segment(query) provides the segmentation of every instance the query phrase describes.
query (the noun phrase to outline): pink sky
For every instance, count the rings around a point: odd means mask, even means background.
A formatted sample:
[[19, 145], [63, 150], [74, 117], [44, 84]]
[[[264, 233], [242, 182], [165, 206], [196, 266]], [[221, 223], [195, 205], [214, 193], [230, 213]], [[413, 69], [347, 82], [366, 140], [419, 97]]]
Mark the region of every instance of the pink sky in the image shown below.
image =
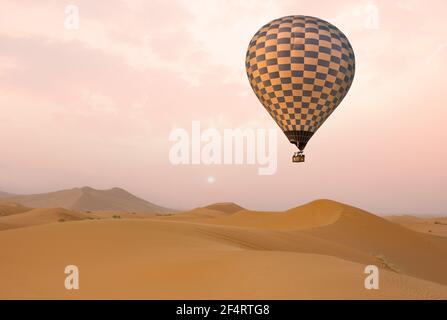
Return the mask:
[[[184, 0], [164, 1], [122, 0], [92, 1], [82, 0], [67, 2], [58, 0], [34, 1], [1, 0], [0, 6], [0, 190], [17, 193], [36, 193], [87, 185], [103, 189], [119, 186], [160, 205], [179, 208], [188, 208], [219, 201], [233, 201], [253, 209], [284, 209], [319, 198], [328, 198], [349, 203], [380, 214], [447, 214], [447, 117], [445, 91], [447, 24], [445, 17], [447, 5], [443, 0], [423, 1], [409, 0], [387, 1], [348, 0], [344, 1]], [[309, 143], [306, 149], [307, 162], [303, 165], [291, 164], [290, 157], [294, 150], [282, 133], [278, 131], [279, 155], [277, 174], [270, 176], [259, 176], [255, 165], [173, 166], [168, 160], [170, 130], [179, 127], [189, 129], [193, 120], [200, 120], [203, 127], [228, 128], [277, 128], [252, 92], [245, 74], [244, 59], [248, 42], [259, 27], [275, 18], [293, 14], [317, 16], [334, 24], [348, 36], [356, 54], [356, 75], [352, 88], [340, 106]], [[65, 7], [68, 3], [78, 5], [80, 12], [80, 29], [68, 30], [64, 27]], [[369, 23], [371, 8], [377, 8], [376, 28]], [[210, 176], [216, 180], [211, 184], [207, 181]]]

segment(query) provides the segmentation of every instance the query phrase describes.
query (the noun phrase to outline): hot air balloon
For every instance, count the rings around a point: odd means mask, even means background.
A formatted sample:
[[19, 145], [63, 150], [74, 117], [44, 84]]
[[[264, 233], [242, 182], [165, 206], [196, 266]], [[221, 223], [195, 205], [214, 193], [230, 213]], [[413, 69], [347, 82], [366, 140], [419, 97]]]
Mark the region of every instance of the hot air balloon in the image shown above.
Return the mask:
[[355, 59], [353, 50], [346, 36], [335, 26], [325, 21], [315, 17], [296, 15], [276, 19], [265, 25], [255, 34], [250, 42], [246, 56], [246, 71], [251, 85], [257, 97], [282, 130], [291, 143], [297, 146], [298, 150], [292, 158], [293, 162], [304, 162], [303, 149], [318, 129], [337, 107], [346, 95], [353, 81], [355, 70]]

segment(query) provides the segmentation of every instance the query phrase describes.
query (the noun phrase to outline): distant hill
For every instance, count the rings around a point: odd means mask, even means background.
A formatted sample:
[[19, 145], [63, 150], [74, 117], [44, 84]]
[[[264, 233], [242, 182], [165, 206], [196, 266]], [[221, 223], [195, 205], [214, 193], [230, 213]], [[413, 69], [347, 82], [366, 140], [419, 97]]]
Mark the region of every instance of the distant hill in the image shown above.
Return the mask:
[[160, 213], [173, 211], [173, 210], [162, 207], [142, 199], [120, 188], [114, 188], [107, 190], [99, 190], [88, 187], [70, 189], [47, 193], [28, 195], [22, 195], [3, 198], [10, 202], [16, 203], [33, 208], [64, 208], [69, 210], [82, 211], [110, 210], [121, 211], [128, 211], [154, 213], [155, 212]]
[[8, 198], [16, 195], [12, 194], [6, 192], [0, 191], [0, 199], [3, 199]]

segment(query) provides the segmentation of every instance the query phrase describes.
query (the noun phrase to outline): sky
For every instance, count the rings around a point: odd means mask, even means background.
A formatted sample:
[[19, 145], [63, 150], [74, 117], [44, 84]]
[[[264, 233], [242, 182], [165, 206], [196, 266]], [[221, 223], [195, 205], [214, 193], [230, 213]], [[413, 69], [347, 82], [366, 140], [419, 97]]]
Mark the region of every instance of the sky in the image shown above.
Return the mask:
[[[145, 0], [70, 1], [52, 0], [32, 1], [0, 0], [0, 190], [15, 193], [36, 193], [86, 186], [102, 189], [121, 187], [154, 203], [175, 208], [191, 208], [215, 202], [231, 201], [256, 210], [284, 210], [316, 199], [327, 198], [350, 204], [378, 214], [447, 214], [447, 140], [445, 84], [447, 49], [446, 3], [442, 0], [423, 1], [413, 0], [382, 1], [352, 0], [329, 1], [267, 0]], [[308, 144], [305, 164], [291, 164], [291, 156], [295, 150], [260, 104], [251, 89], [245, 73], [245, 54], [250, 39], [259, 28], [275, 18], [294, 14], [316, 16], [334, 24], [348, 37], [356, 54], [356, 76], [348, 95]], [[192, 133], [192, 121], [199, 121], [202, 129], [213, 128], [220, 132], [225, 129], [246, 128], [278, 131], [277, 171], [272, 175], [259, 175], [257, 164], [206, 164], [174, 165], [168, 156], [174, 143], [168, 139], [172, 131], [180, 128]], [[78, 26], [72, 24], [73, 7], [78, 9]]]

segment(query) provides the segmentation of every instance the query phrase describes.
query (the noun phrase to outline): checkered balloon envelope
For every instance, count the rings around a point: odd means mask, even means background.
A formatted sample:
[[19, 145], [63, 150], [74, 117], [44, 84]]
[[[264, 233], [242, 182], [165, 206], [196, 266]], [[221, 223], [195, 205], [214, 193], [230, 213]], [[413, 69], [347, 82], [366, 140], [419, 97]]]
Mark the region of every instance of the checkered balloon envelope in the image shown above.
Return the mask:
[[272, 21], [264, 26], [255, 34], [250, 42], [246, 56], [246, 70], [251, 85], [256, 95], [265, 108], [284, 132], [290, 142], [294, 144], [302, 151], [312, 136], [341, 102], [347, 93], [353, 81], [355, 70], [355, 59], [353, 50], [346, 36], [335, 26], [318, 18], [306, 16], [287, 16]]

